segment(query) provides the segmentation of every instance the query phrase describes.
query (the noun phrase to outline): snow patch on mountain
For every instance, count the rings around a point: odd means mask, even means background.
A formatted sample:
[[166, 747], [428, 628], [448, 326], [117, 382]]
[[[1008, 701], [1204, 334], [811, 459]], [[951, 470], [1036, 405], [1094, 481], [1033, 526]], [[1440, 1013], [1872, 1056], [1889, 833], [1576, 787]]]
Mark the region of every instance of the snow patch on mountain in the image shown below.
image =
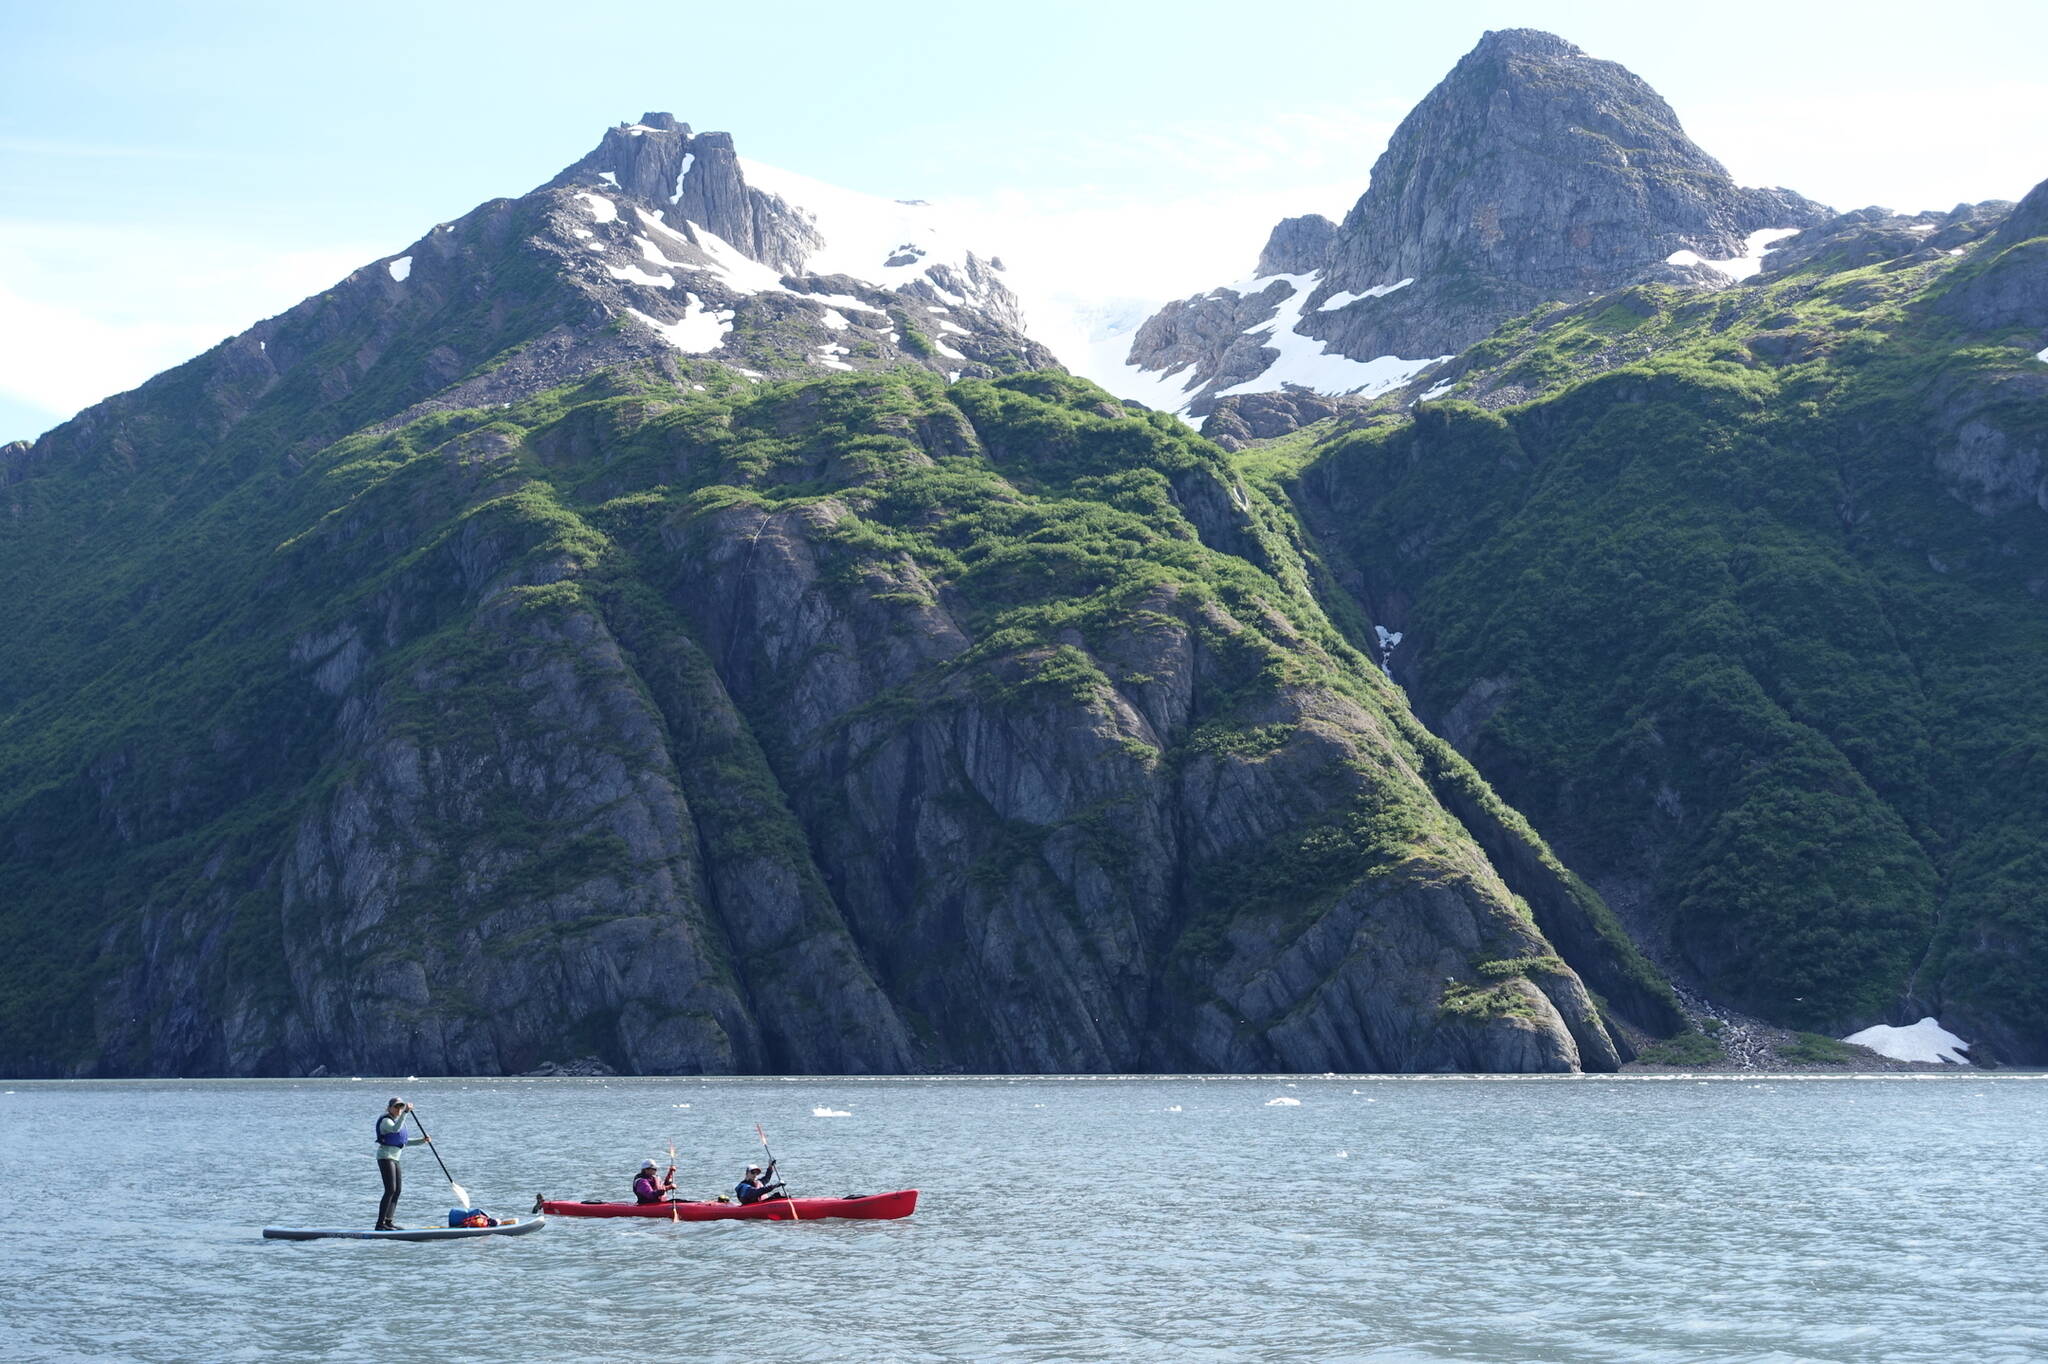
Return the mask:
[[704, 307], [696, 295], [685, 292], [685, 311], [683, 317], [673, 322], [663, 322], [636, 309], [626, 309], [631, 315], [655, 331], [679, 350], [687, 354], [702, 354], [717, 350], [723, 345], [725, 336], [732, 330], [733, 314], [732, 310], [715, 310]]
[[1373, 286], [1361, 292], [1339, 291], [1320, 305], [1318, 311], [1333, 311], [1363, 299], [1383, 297], [1415, 283], [1414, 278], [1410, 277], [1388, 285]]
[[1450, 355], [1411, 360], [1389, 355], [1362, 361], [1329, 351], [1327, 342], [1298, 332], [1304, 306], [1320, 280], [1319, 273], [1273, 275], [1254, 280], [1240, 293], [1255, 294], [1271, 288], [1275, 283], [1286, 284], [1290, 291], [1270, 319], [1245, 329], [1245, 334], [1267, 333], [1266, 345], [1278, 353], [1267, 369], [1255, 377], [1219, 391], [1218, 396], [1275, 391], [1291, 385], [1332, 396], [1353, 394], [1370, 397], [1389, 391]]
[[587, 204], [594, 220], [601, 224], [613, 222], [618, 218], [617, 205], [611, 200], [601, 195], [586, 192], [576, 195]]
[[1094, 305], [1074, 304], [1061, 309], [1037, 305], [1027, 317], [1027, 332], [1048, 344], [1071, 371], [1096, 383], [1116, 397], [1139, 402], [1152, 409], [1181, 415], [1193, 396], [1188, 390], [1199, 385], [1189, 363], [1164, 373], [1144, 370], [1128, 360], [1136, 332], [1159, 305], [1156, 301], [1126, 298]]
[[967, 300], [929, 278], [934, 267], [948, 267], [954, 279], [971, 279], [976, 272], [968, 250], [938, 208], [923, 201], [893, 200], [845, 189], [748, 158], [738, 158], [741, 170], [749, 186], [776, 196], [807, 217], [824, 245], [806, 257], [803, 268], [813, 274], [843, 274], [893, 289], [920, 280], [948, 302], [961, 307]]
[[412, 269], [413, 259], [412, 255], [405, 255], [389, 262], [387, 269], [393, 281], [403, 282], [408, 279]]
[[615, 279], [632, 282], [650, 287], [673, 288], [676, 282], [673, 275], [666, 272], [656, 275], [632, 265], [622, 266], [606, 265], [606, 270]]
[[1843, 1038], [1843, 1042], [1863, 1046], [1892, 1059], [1912, 1062], [1969, 1064], [1966, 1052], [1971, 1044], [1942, 1028], [1936, 1019], [1930, 1016], [1904, 1027], [1877, 1025]]
[[1747, 235], [1742, 255], [1728, 260], [1705, 259], [1689, 249], [1681, 249], [1666, 257], [1666, 263], [1680, 266], [1703, 265], [1714, 269], [1739, 283], [1761, 272], [1765, 256], [1777, 242], [1801, 232], [1799, 228], [1762, 229]]

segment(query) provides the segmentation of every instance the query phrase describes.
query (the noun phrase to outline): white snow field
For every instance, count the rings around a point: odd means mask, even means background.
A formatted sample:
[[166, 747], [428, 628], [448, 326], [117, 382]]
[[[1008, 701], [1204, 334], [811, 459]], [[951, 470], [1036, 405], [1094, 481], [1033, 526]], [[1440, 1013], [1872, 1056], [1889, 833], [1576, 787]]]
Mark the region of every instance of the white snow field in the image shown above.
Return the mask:
[[1840, 1040], [1865, 1047], [1891, 1059], [1914, 1062], [1969, 1064], [1965, 1053], [1971, 1044], [1942, 1028], [1934, 1017], [1925, 1017], [1916, 1023], [1905, 1027], [1875, 1025]]

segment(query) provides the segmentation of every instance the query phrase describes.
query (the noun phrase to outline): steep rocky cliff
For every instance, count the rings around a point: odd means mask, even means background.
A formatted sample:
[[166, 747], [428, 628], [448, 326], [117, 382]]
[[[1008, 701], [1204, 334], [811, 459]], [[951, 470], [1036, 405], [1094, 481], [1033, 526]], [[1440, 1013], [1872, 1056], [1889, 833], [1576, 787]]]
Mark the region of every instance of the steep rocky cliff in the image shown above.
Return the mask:
[[1989, 1061], [2048, 1063], [2048, 874], [2048, 794], [2040, 755], [2048, 738], [2048, 483], [2047, 185], [2016, 206], [1994, 202], [1933, 214], [1847, 213], [1789, 239], [1752, 281], [1710, 293], [1652, 284], [1535, 310], [1445, 365], [1408, 422], [1383, 411], [1348, 417], [1356, 430], [1263, 453], [1341, 590], [1395, 637], [1387, 659], [1424, 716], [1545, 831], [1685, 983], [1777, 1022], [1836, 1033], [1935, 1015]]
[[[1302, 564], [1213, 448], [1052, 376], [949, 386], [908, 373], [759, 390], [706, 368], [680, 386], [643, 366], [505, 409], [449, 411], [333, 444], [296, 471], [258, 467], [140, 557], [139, 576], [170, 585], [87, 696], [31, 692], [24, 709], [72, 742], [37, 750], [11, 725], [6, 921], [9, 1070], [54, 1073], [272, 1072], [328, 1067], [489, 1072], [587, 1053], [634, 1070], [1611, 1069], [1627, 1051], [1558, 949], [1565, 941], [1617, 1009], [1654, 1028], [1672, 1025], [1668, 998], [1589, 898], [1331, 627], [1301, 588]], [[12, 486], [26, 496], [93, 487], [100, 472], [69, 461]]]
[[1314, 597], [1299, 535], [1211, 446], [1061, 374], [1004, 375], [1038, 360], [990, 263], [883, 207], [733, 158], [729, 139], [649, 114], [532, 195], [489, 204], [211, 352], [3, 457], [0, 630], [12, 643], [0, 713], [0, 1071], [45, 1074], [498, 1072], [591, 1055], [629, 1071], [1288, 1069], [1611, 1069], [1631, 1052], [1628, 1031], [1676, 1027], [1672, 998], [1595, 898], [1407, 707]]
[[1382, 393], [1483, 338], [1501, 323], [1541, 302], [1579, 298], [1640, 280], [1718, 287], [1746, 271], [1772, 234], [1819, 223], [1829, 212], [1789, 191], [1744, 189], [1684, 134], [1669, 105], [1635, 75], [1546, 33], [1519, 29], [1490, 32], [1403, 121], [1372, 170], [1369, 188], [1339, 225], [1312, 214], [1277, 225], [1249, 281], [1169, 304], [1137, 332], [1128, 360], [1136, 373], [1176, 379], [1179, 409], [1200, 417], [1254, 395], [1285, 389], [1327, 396]]

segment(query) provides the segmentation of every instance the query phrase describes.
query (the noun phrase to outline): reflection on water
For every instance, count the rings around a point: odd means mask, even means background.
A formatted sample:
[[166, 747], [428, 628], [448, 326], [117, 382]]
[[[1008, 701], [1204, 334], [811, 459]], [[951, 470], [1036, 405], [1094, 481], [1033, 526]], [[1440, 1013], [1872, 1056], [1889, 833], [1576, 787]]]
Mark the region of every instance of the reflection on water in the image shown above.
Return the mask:
[[[9, 1213], [0, 1224], [0, 1358], [188, 1360], [299, 1358], [972, 1360], [2013, 1361], [2048, 1358], [2039, 1246], [2048, 1078], [2005, 1073], [1936, 1076], [1519, 1078], [1282, 1077], [0, 1083]], [[534, 1197], [624, 1196], [639, 1161], [677, 1149], [682, 1190], [706, 1197], [738, 1179], [762, 1123], [796, 1193], [838, 1194], [922, 1188], [919, 1214], [904, 1223], [554, 1222], [537, 1237], [444, 1244], [282, 1243], [258, 1239], [263, 1224], [369, 1225], [377, 1202], [370, 1126], [393, 1090], [417, 1101], [453, 1174], [492, 1212], [525, 1214]], [[448, 1188], [424, 1148], [408, 1152], [403, 1222], [444, 1218]]]

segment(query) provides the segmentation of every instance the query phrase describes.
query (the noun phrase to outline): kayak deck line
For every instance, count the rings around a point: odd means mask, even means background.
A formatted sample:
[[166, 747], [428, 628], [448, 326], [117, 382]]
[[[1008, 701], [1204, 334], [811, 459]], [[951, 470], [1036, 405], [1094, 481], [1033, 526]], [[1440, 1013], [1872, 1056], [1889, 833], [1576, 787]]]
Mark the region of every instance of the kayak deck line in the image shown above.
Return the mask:
[[749, 1204], [709, 1201], [669, 1201], [647, 1204], [617, 1202], [553, 1200], [539, 1195], [534, 1208], [545, 1215], [584, 1218], [657, 1218], [679, 1221], [753, 1220], [806, 1222], [833, 1219], [868, 1220], [896, 1220], [913, 1214], [920, 1191], [913, 1189], [863, 1196], [780, 1198]]
[[439, 1241], [503, 1235], [521, 1235], [540, 1230], [547, 1224], [545, 1215], [525, 1218], [507, 1218], [490, 1227], [428, 1227], [406, 1228], [384, 1231], [343, 1228], [297, 1228], [267, 1227], [262, 1230], [262, 1238], [299, 1241], [336, 1239], [357, 1240]]

